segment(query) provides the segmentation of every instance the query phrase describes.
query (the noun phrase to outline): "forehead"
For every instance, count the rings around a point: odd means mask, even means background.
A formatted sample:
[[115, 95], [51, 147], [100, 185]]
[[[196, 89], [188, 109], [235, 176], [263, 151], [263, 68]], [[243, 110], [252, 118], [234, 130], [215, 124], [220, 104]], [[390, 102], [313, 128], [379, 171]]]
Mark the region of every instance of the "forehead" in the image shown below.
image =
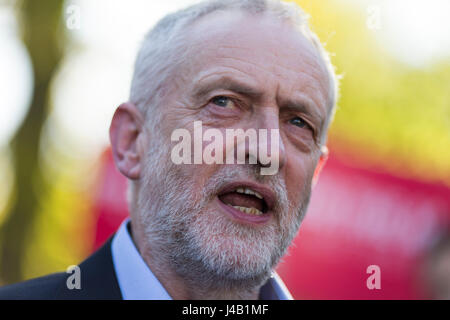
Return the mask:
[[325, 66], [316, 49], [302, 34], [287, 23], [282, 23], [271, 17], [262, 15], [256, 16], [237, 11], [215, 12], [202, 18], [191, 26], [187, 38], [192, 58], [189, 64], [189, 78], [193, 86], [199, 82], [220, 74], [237, 77], [241, 79], [260, 86], [268, 91], [275, 86], [280, 93], [291, 95], [295, 92], [308, 95], [318, 104], [326, 108], [329, 89], [329, 77]]

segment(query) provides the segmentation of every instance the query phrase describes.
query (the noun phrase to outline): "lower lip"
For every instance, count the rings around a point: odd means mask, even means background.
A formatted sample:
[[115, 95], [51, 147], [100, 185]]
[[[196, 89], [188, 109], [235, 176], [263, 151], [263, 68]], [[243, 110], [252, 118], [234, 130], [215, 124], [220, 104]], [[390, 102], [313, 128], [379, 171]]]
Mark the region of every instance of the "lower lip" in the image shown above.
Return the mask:
[[260, 216], [247, 214], [224, 203], [217, 197], [216, 199], [219, 204], [219, 206], [223, 208], [226, 213], [236, 220], [237, 220], [244, 223], [257, 225], [266, 223], [271, 217], [271, 213], [266, 213], [259, 215]]

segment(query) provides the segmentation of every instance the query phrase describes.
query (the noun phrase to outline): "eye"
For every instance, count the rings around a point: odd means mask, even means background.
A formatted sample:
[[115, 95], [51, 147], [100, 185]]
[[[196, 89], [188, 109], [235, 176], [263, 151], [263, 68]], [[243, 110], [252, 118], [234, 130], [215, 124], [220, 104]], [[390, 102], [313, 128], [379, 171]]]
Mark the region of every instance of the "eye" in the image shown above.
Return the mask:
[[309, 124], [303, 120], [303, 119], [299, 117], [296, 117], [292, 119], [288, 122], [296, 126], [301, 128], [308, 127], [309, 127]]
[[229, 103], [232, 101], [227, 97], [223, 96], [218, 96], [211, 99], [211, 103], [212, 102], [218, 106], [226, 108], [227, 107], [229, 107]]

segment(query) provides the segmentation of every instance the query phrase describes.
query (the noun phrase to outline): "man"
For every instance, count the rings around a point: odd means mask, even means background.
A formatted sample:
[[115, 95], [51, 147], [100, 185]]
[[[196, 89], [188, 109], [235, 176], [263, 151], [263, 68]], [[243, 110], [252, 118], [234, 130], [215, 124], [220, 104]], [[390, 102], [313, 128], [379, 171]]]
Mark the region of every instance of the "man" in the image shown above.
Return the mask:
[[[129, 102], [118, 107], [112, 120], [110, 134], [115, 163], [120, 172], [129, 179], [129, 200], [130, 220], [125, 221], [111, 240], [80, 265], [81, 289], [68, 289], [68, 274], [62, 273], [33, 280], [1, 290], [0, 298], [91, 299], [291, 299], [290, 294], [273, 270], [296, 234], [307, 209], [312, 185], [327, 157], [325, 143], [327, 131], [334, 112], [337, 96], [337, 80], [328, 57], [317, 38], [308, 28], [305, 17], [296, 5], [266, 0], [214, 0], [200, 3], [165, 17], [148, 33], [137, 58]], [[199, 126], [224, 137], [230, 129], [261, 132], [256, 144], [244, 140], [243, 148], [246, 163], [207, 162], [201, 157], [208, 146], [194, 131]], [[194, 148], [184, 149], [183, 157], [194, 160], [191, 164], [174, 162], [177, 130], [193, 135]], [[211, 154], [217, 160], [229, 152], [229, 145], [219, 143]], [[235, 148], [239, 142], [239, 134], [232, 144], [231, 159], [235, 157]], [[262, 175], [261, 168], [276, 168], [273, 173]], [[265, 139], [266, 132], [278, 133]]]

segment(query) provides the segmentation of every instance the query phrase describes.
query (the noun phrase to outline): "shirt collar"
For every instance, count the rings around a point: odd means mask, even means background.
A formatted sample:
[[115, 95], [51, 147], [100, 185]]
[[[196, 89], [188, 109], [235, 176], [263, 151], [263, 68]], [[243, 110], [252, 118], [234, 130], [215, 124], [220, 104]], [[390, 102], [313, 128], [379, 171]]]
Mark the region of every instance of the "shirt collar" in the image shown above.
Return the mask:
[[[133, 242], [127, 227], [130, 220], [128, 217], [121, 225], [113, 239], [111, 248], [113, 262], [120, 289], [124, 300], [173, 300], [142, 258]], [[260, 291], [260, 298], [263, 300], [292, 300], [293, 298], [280, 278], [274, 271], [272, 275], [262, 287]]]

